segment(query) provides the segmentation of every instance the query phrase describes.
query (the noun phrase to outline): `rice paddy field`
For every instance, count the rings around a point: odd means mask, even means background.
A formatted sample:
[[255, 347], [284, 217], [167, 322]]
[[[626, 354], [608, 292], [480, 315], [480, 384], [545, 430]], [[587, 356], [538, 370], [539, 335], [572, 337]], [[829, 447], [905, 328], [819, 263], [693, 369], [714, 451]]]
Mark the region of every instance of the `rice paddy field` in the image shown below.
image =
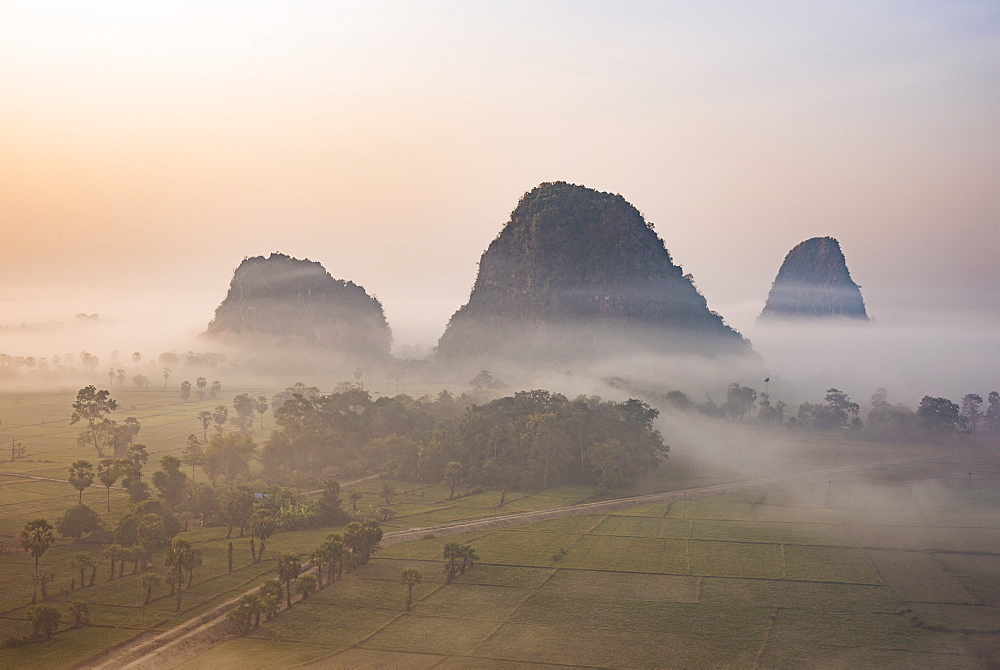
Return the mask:
[[[933, 458], [761, 487], [756, 490], [401, 543], [382, 550], [369, 563], [241, 637], [232, 637], [157, 667], [210, 668], [691, 668], [971, 668], [995, 666], [1000, 626], [1000, 454], [995, 444]], [[277, 554], [310, 552], [332, 528], [279, 533], [269, 540], [263, 562], [251, 563], [247, 541], [235, 539], [235, 570], [227, 571], [225, 528], [192, 527], [181, 535], [203, 550], [205, 558], [177, 613], [165, 584], [156, 588], [150, 605], [140, 605], [139, 575], [109, 576], [98, 546], [61, 539], [42, 557], [42, 568], [55, 574], [48, 600], [66, 613], [71, 602], [87, 602], [91, 624], [62, 630], [50, 641], [0, 651], [0, 668], [93, 667], [109, 658], [103, 650], [163, 632], [246, 591], [272, 575]], [[95, 457], [75, 444], [80, 427], [67, 424], [74, 393], [0, 395], [0, 441], [24, 441], [27, 453], [12, 463], [0, 448], [0, 536], [8, 545], [0, 560], [0, 640], [27, 632], [33, 562], [14, 537], [27, 520], [42, 517], [54, 522], [79, 496], [64, 480], [70, 461]], [[174, 390], [113, 393], [123, 408], [117, 415], [138, 417], [152, 465], [163, 453], [179, 454], [189, 433], [200, 431], [197, 412], [230, 402], [235, 393], [271, 394], [275, 389], [228, 389], [215, 400], [181, 402]], [[449, 500], [446, 486], [395, 482], [394, 517], [386, 531], [487, 518], [498, 513], [499, 492], [489, 491]], [[787, 467], [799, 458], [803, 470], [846, 462], [865, 463], [930, 453], [936, 448], [923, 445], [871, 445], [832, 435], [802, 433], [780, 438], [788, 449], [768, 452]], [[676, 442], [663, 476], [624, 494], [697, 487], [733, 479], [738, 462], [714, 469], [685, 456], [685, 444]], [[563, 486], [541, 492], [509, 494], [501, 513], [549, 509], [593, 499], [593, 489]], [[444, 582], [442, 547], [452, 540], [470, 544], [480, 561], [449, 585]], [[112, 525], [127, 505], [124, 492], [104, 489], [97, 484], [83, 498]], [[69, 561], [82, 552], [99, 563], [94, 586], [80, 589]], [[358, 483], [361, 511], [385, 504], [378, 496], [383, 480]], [[408, 567], [422, 572], [408, 613], [399, 574]]]

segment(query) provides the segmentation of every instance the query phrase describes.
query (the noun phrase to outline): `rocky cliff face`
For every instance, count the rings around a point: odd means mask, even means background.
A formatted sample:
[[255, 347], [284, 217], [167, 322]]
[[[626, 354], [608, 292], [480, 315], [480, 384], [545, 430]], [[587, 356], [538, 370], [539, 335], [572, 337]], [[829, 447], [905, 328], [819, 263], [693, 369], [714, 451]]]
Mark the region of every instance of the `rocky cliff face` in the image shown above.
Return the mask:
[[796, 246], [787, 254], [774, 281], [760, 319], [781, 318], [810, 318], [843, 317], [867, 320], [868, 316], [859, 286], [852, 280], [839, 241], [830, 237], [808, 239]]
[[335, 279], [317, 262], [296, 259], [279, 253], [274, 253], [266, 258], [262, 256], [245, 259], [236, 270], [226, 297], [216, 310], [215, 317], [206, 330], [208, 336], [251, 345], [302, 345], [331, 352], [370, 357], [388, 357], [391, 335], [380, 303], [361, 287], [351, 282]]
[[523, 363], [558, 362], [595, 359], [636, 351], [677, 351], [709, 354], [750, 352], [748, 343], [707, 307], [706, 300], [672, 260], [663, 243], [639, 212], [620, 196], [562, 182], [542, 184], [523, 196], [505, 226], [480, 259], [479, 273], [468, 302], [453, 315], [437, 349], [437, 358], [448, 362], [492, 358]]

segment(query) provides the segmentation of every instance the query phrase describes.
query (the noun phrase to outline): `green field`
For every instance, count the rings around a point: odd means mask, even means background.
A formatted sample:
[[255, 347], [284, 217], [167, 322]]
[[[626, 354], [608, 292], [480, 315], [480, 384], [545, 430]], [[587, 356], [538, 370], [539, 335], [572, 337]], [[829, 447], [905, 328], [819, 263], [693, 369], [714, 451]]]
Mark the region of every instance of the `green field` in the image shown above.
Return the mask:
[[[407, 542], [384, 549], [371, 562], [242, 637], [209, 646], [181, 662], [185, 668], [341, 667], [345, 668], [720, 667], [838, 667], [975, 668], [984, 662], [975, 655], [1000, 631], [1000, 518], [996, 517], [1000, 468], [994, 449], [987, 454], [956, 455], [817, 481], [799, 480], [759, 490]], [[65, 612], [72, 601], [90, 604], [90, 626], [61, 630], [51, 641], [0, 651], [0, 667], [60, 668], [82, 663], [108, 647], [172, 627], [250, 589], [272, 573], [278, 552], [309, 552], [332, 528], [274, 534], [262, 563], [252, 565], [246, 539], [235, 539], [236, 570], [227, 573], [225, 529], [192, 527], [181, 535], [203, 550], [205, 559], [177, 614], [166, 585], [157, 586], [151, 605], [140, 608], [138, 574], [110, 579], [98, 547], [61, 539], [42, 559], [42, 568], [57, 574], [48, 599]], [[1, 438], [23, 440], [29, 449], [24, 459], [0, 464], [0, 532], [9, 549], [0, 559], [0, 640], [26, 634], [32, 561], [16, 544], [15, 535], [30, 518], [55, 519], [78, 498], [69, 484], [26, 477], [64, 478], [70, 461], [95, 457], [75, 444], [79, 428], [66, 422], [73, 394], [0, 396]], [[116, 393], [127, 415], [139, 417], [152, 464], [163, 453], [179, 453], [188, 434], [200, 430], [197, 411], [232, 402], [233, 389], [214, 400], [180, 402], [173, 390]], [[394, 482], [396, 517], [384, 526], [387, 531], [493, 517], [501, 494], [490, 490], [449, 500], [447, 486]], [[826, 434], [792, 434], [770, 458], [794, 454], [813, 468], [838, 464], [830, 455], [836, 449], [861, 462], [919, 454], [926, 446], [845, 444]], [[541, 492], [508, 494], [502, 513], [546, 509], [591, 499], [593, 490], [566, 486]], [[677, 447], [658, 487], [681, 488], [724, 482], [740, 464], [712, 471], [685, 461]], [[467, 542], [476, 549], [481, 562], [450, 585], [445, 585], [440, 554], [445, 542]], [[70, 591], [70, 559], [76, 552], [94, 555], [99, 565], [95, 586]], [[111, 491], [111, 513], [105, 512], [107, 490], [95, 485], [83, 497], [112, 526], [128, 505], [123, 492]], [[382, 480], [359, 483], [361, 513], [379, 508]], [[413, 567], [424, 574], [407, 614], [399, 573]], [[973, 470], [993, 485], [967, 490], [959, 474]], [[774, 463], [757, 464], [765, 473]]]
[[[372, 668], [514, 668], [569, 667], [644, 668], [680, 667], [787, 668], [814, 667], [963, 668], [990, 667], [976, 652], [1000, 631], [1000, 609], [997, 605], [998, 556], [963, 554], [962, 538], [946, 552], [915, 553], [906, 547], [917, 537], [931, 538], [943, 514], [986, 522], [985, 511], [995, 494], [935, 488], [935, 499], [926, 494], [926, 482], [914, 483], [908, 497], [924, 511], [922, 526], [906, 514], [902, 525], [894, 525], [893, 509], [872, 509], [870, 501], [898, 499], [900, 484], [895, 480], [883, 500], [878, 479], [867, 476], [839, 483], [855, 493], [825, 504], [822, 487], [802, 483], [750, 494], [743, 493], [690, 502], [683, 511], [663, 505], [550, 521], [495, 531], [413, 541], [383, 550], [369, 565], [246, 636], [225, 641], [184, 662], [182, 668], [265, 668], [284, 649], [296, 648], [295, 667]], [[447, 541], [468, 542], [483, 561], [451, 585], [443, 585], [441, 549]], [[425, 576], [410, 613], [403, 611], [404, 588], [397, 581], [401, 569], [416, 567]], [[892, 530], [900, 539], [896, 548], [872, 550], [851, 539], [861, 531]], [[925, 566], [917, 579], [908, 577], [917, 565]], [[962, 466], [985, 464], [971, 456]], [[975, 546], [976, 533], [964, 539]]]

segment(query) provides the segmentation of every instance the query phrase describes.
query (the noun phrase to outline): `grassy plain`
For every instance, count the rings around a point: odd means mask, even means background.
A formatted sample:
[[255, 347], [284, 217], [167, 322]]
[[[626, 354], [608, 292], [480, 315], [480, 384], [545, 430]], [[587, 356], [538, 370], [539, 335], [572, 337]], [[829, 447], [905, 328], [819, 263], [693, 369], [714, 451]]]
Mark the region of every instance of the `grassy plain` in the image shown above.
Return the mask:
[[[404, 543], [385, 549], [368, 564], [241, 638], [225, 641], [184, 662], [184, 668], [344, 667], [365, 668], [706, 667], [978, 667], [974, 650], [1000, 631], [1000, 467], [995, 448], [984, 454], [963, 454], [746, 492]], [[182, 534], [206, 554], [179, 614], [162, 584], [148, 607], [140, 608], [137, 574], [109, 580], [99, 547], [60, 540], [42, 559], [43, 568], [57, 575], [48, 599], [64, 612], [75, 600], [90, 604], [91, 626], [60, 631], [50, 642], [0, 651], [0, 667], [60, 668], [81, 664], [104, 648], [175, 626], [265, 579], [280, 551], [308, 552], [331, 528], [273, 535], [262, 564], [251, 564], [246, 539], [236, 541], [236, 571], [227, 573], [225, 528], [194, 528]], [[75, 444], [80, 427], [67, 425], [72, 392], [0, 396], [1, 439], [21, 439], [29, 449], [25, 458], [0, 464], [0, 535], [10, 546], [0, 560], [0, 639], [28, 633], [31, 559], [17, 547], [15, 535], [29, 518], [55, 519], [78, 498], [69, 484], [28, 477], [64, 478], [70, 461], [95, 456]], [[200, 431], [197, 412], [230, 403], [234, 393], [271, 394], [275, 389], [228, 389], [217, 399], [182, 403], [174, 390], [115, 393], [123, 408], [118, 417], [136, 416], [144, 425], [138, 439], [149, 446], [151, 466], [163, 453], [179, 453], [188, 434]], [[498, 512], [499, 492], [487, 491], [449, 501], [446, 486], [395, 482], [394, 517], [386, 531], [492, 516]], [[794, 433], [785, 451], [771, 452], [773, 461], [798, 459], [805, 469], [917, 455], [929, 449], [919, 445], [871, 445], [824, 434]], [[675, 444], [667, 474], [656, 486], [683, 489], [733, 479], [741, 464], [714, 471], [684, 457], [684, 444]], [[539, 510], [591, 499], [593, 490], [566, 487], [510, 497], [502, 512]], [[439, 554], [448, 541], [469, 542], [482, 561], [451, 585], [445, 586]], [[69, 561], [75, 553], [89, 553], [99, 564], [95, 586], [71, 591]], [[95, 485], [83, 497], [112, 527], [126, 507], [124, 492], [111, 490], [111, 512], [106, 511], [107, 490]], [[415, 588], [413, 610], [406, 614], [399, 574], [404, 567], [420, 569], [424, 582]], [[360, 484], [362, 513], [385, 503], [377, 496], [383, 481]], [[969, 471], [976, 472], [975, 487], [966, 486]]]
[[[183, 663], [183, 669], [267, 667], [246, 653], [246, 645], [269, 639], [268, 654], [297, 639], [309, 641], [308, 658], [300, 667], [351, 668], [536, 668], [549, 667], [628, 668], [697, 667], [826, 668], [830, 667], [957, 668], [991, 667], [988, 648], [1000, 629], [996, 584], [1000, 575], [1000, 556], [966, 553], [980, 542], [978, 529], [995, 527], [997, 490], [985, 487], [971, 492], [958, 486], [953, 470], [976, 467], [984, 479], [1000, 484], [997, 458], [972, 455], [937, 458], [920, 468], [920, 479], [907, 483], [890, 469], [845, 477], [833, 482], [798, 482], [761, 491], [589, 516], [568, 518], [489, 532], [419, 540], [390, 547], [357, 572], [243, 638], [229, 640]], [[468, 542], [483, 561], [451, 585], [443, 585], [441, 551], [447, 541]], [[400, 570], [415, 567], [425, 576], [411, 613], [404, 612]], [[858, 535], [882, 534], [885, 539], [875, 549], [856, 541]], [[951, 544], [945, 549], [936, 538], [939, 528]], [[939, 547], [934, 550], [913, 550], [913, 543]]]

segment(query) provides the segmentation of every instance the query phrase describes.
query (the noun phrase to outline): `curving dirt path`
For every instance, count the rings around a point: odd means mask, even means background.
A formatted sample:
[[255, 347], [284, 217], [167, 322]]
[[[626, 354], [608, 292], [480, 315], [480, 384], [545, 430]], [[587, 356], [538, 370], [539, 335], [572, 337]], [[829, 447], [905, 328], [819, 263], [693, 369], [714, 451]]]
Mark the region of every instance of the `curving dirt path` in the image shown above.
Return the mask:
[[[469, 521], [391, 532], [384, 535], [380, 546], [385, 547], [413, 540], [521, 525], [539, 521], [587, 515], [680, 500], [690, 500], [751, 490], [779, 483], [900, 464], [981, 450], [984, 446], [970, 449], [953, 450], [857, 465], [838, 467], [738, 482], [575, 505], [545, 510], [510, 514]], [[239, 602], [242, 594], [181, 625], [153, 637], [140, 637], [105, 655], [95, 663], [83, 664], [77, 667], [105, 670], [155, 670], [171, 668], [203, 652], [231, 636], [225, 614]]]

